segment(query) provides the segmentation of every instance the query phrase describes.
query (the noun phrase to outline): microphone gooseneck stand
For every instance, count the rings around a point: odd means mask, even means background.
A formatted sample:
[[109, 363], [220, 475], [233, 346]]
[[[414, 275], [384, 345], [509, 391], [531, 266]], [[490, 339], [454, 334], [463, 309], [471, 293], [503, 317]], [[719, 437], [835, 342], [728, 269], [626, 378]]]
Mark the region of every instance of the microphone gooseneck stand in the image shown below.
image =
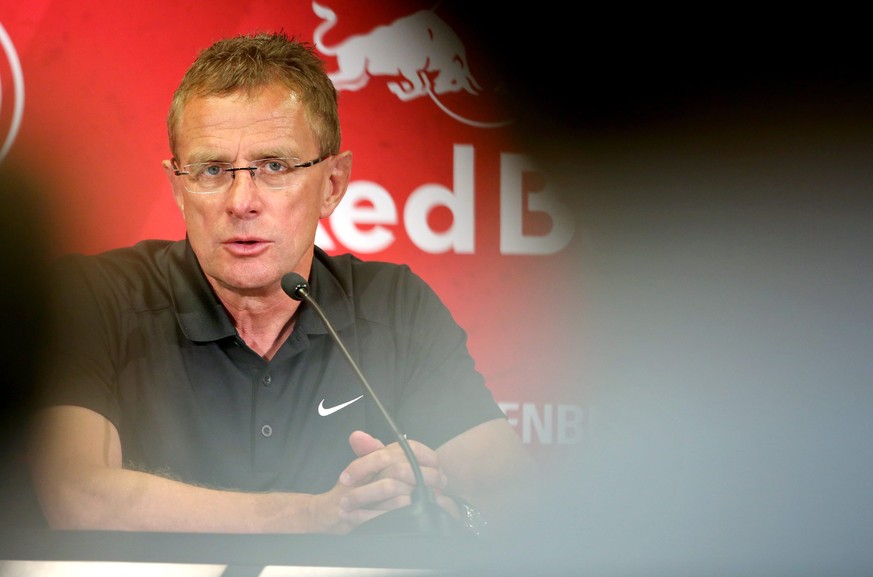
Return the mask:
[[437, 535], [444, 536], [458, 534], [461, 530], [459, 523], [454, 518], [438, 505], [433, 490], [425, 484], [420, 465], [406, 438], [382, 403], [343, 343], [332, 324], [316, 301], [310, 295], [307, 281], [299, 274], [293, 272], [285, 275], [281, 283], [283, 289], [292, 299], [308, 303], [318, 315], [345, 358], [357, 376], [369, 398], [373, 401], [388, 424], [394, 436], [401, 447], [412, 469], [415, 480], [415, 486], [411, 494], [411, 504], [382, 514], [356, 528], [352, 533], [365, 534], [377, 534], [400, 533]]

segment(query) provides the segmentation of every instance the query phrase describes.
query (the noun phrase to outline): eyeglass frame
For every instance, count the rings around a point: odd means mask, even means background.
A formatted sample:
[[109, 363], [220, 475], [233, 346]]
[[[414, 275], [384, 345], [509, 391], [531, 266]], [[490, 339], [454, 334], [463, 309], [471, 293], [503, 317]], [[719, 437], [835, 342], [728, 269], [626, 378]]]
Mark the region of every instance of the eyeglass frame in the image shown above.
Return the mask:
[[[255, 172], [260, 167], [256, 166], [235, 167], [232, 162], [210, 162], [190, 163], [177, 168], [177, 161], [174, 157], [172, 161], [174, 166], [173, 171], [176, 176], [182, 176], [189, 175], [191, 171], [186, 171], [180, 170], [188, 167], [201, 164], [230, 165], [230, 168], [220, 167], [222, 171], [231, 173], [231, 184], [226, 190], [204, 191], [191, 191], [184, 183], [183, 185], [187, 191], [193, 194], [218, 194], [230, 189], [238, 171], [248, 171], [257, 186], [259, 186], [254, 177]], [[307, 168], [318, 164], [329, 158], [333, 154], [327, 154], [310, 161], [291, 165], [289, 169]], [[289, 160], [294, 157], [269, 157], [252, 161], [252, 163], [257, 163], [274, 160]], [[288, 187], [284, 186], [282, 187], [268, 187], [272, 190], [280, 190]]]

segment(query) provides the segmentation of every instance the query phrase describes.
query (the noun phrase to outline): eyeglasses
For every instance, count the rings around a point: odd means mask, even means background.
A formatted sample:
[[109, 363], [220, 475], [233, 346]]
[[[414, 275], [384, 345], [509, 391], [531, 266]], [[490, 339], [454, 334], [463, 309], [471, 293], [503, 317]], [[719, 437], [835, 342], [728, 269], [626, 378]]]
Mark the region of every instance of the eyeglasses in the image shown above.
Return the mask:
[[330, 155], [326, 155], [308, 162], [302, 162], [297, 158], [270, 158], [257, 160], [244, 167], [234, 167], [233, 163], [227, 162], [210, 162], [189, 164], [174, 170], [175, 175], [183, 177], [183, 184], [190, 193], [203, 194], [223, 193], [229, 189], [238, 171], [248, 171], [259, 188], [274, 189], [280, 189], [290, 187], [296, 170], [313, 166], [327, 159]]

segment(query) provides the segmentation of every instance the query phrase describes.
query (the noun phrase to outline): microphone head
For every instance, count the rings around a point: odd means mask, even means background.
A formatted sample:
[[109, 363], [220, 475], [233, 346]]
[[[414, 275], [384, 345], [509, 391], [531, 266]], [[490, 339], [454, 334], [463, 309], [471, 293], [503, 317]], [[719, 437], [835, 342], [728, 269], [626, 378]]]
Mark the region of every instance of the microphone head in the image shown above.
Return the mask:
[[293, 299], [299, 301], [303, 300], [304, 295], [308, 293], [308, 283], [301, 275], [295, 272], [290, 272], [283, 276], [281, 282], [282, 288], [287, 295]]

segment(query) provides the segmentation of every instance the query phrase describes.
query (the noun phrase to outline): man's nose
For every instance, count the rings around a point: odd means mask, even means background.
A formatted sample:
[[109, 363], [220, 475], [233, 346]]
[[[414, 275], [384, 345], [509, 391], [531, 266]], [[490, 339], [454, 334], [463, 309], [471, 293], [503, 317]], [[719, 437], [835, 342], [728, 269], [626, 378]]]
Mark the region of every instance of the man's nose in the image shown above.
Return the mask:
[[255, 176], [255, 172], [257, 169], [257, 167], [234, 167], [225, 170], [231, 173], [231, 175], [234, 180], [236, 179], [236, 175], [238, 171], [248, 171], [253, 180]]
[[[254, 179], [254, 173], [257, 167], [241, 167], [229, 169], [233, 177], [226, 199], [228, 211], [239, 216], [247, 215], [255, 213], [259, 211], [260, 201], [260, 192]], [[251, 175], [251, 179], [243, 178], [237, 179], [236, 176], [238, 171], [246, 171]]]

